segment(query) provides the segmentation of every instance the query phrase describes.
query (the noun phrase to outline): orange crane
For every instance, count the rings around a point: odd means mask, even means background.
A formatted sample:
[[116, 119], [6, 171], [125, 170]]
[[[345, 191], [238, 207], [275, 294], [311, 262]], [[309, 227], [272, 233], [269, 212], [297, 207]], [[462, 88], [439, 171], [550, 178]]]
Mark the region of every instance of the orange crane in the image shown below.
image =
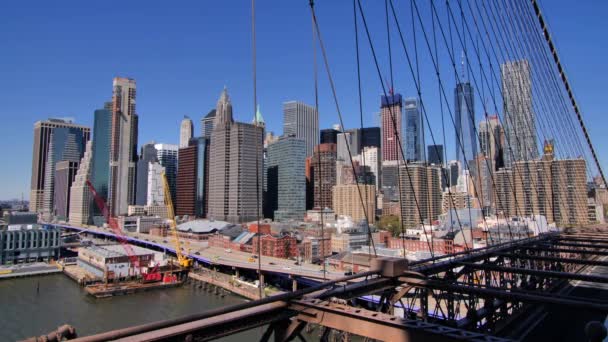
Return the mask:
[[145, 272], [136, 255], [132, 247], [128, 242], [123, 232], [119, 227], [115, 218], [111, 216], [104, 200], [97, 192], [91, 182], [87, 179], [86, 183], [94, 198], [95, 203], [102, 213], [108, 224], [113, 230], [117, 239], [123, 247], [129, 259], [131, 265], [138, 270], [141, 275], [144, 282], [153, 282], [162, 280], [162, 275], [158, 271], [158, 264], [149, 272]]

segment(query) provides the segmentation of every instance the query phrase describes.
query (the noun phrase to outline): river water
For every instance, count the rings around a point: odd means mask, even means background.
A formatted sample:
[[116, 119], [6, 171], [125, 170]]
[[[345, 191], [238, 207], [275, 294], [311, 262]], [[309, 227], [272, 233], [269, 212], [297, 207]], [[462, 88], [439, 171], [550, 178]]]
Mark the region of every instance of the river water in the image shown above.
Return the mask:
[[[188, 285], [177, 288], [139, 293], [102, 299], [96, 299], [87, 295], [83, 288], [62, 274], [46, 276], [0, 280], [0, 341], [12, 341], [45, 334], [64, 324], [69, 324], [75, 327], [79, 336], [83, 336], [124, 327], [179, 317], [212, 309], [244, 302], [246, 300], [233, 295], [227, 295], [223, 298]], [[258, 340], [264, 332], [259, 328], [236, 335], [225, 337], [222, 341]]]

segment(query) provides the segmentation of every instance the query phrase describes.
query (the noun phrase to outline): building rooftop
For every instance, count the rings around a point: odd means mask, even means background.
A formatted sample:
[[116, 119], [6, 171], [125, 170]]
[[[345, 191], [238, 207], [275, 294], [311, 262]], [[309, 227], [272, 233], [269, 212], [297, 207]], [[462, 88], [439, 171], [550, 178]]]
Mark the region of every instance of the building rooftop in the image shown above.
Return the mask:
[[[128, 255], [126, 251], [124, 246], [120, 245], [109, 245], [105, 246], [94, 246], [82, 247], [91, 252], [99, 255], [105, 258], [109, 258], [126, 256]], [[136, 256], [149, 255], [155, 253], [152, 250], [133, 245], [131, 245], [133, 251]]]
[[204, 117], [207, 118], [214, 118], [216, 115], [216, 109], [211, 109], [213, 110], [210, 110], [208, 114]]
[[227, 222], [223, 221], [207, 220], [193, 220], [181, 224], [176, 227], [179, 231], [195, 233], [212, 233], [232, 227], [234, 224]]

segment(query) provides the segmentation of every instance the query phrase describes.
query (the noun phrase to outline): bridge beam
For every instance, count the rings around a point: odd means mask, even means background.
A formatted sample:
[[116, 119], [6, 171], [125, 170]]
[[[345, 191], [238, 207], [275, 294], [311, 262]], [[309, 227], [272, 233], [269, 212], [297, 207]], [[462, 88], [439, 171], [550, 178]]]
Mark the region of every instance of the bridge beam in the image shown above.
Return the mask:
[[300, 313], [295, 319], [301, 322], [311, 323], [365, 337], [385, 341], [427, 341], [431, 342], [448, 341], [508, 341], [501, 338], [489, 336], [483, 334], [421, 321], [401, 318], [392, 315], [351, 307], [346, 305], [311, 299], [305, 299], [292, 302], [289, 308]]
[[495, 271], [509, 273], [513, 273], [538, 276], [550, 278], [577, 280], [602, 283], [608, 283], [608, 277], [576, 273], [563, 272], [529, 269], [525, 268], [501, 266], [493, 264], [483, 264], [460, 262], [458, 264], [471, 268], [471, 269]]
[[557, 262], [593, 266], [608, 266], [608, 262], [599, 260], [578, 259], [574, 258], [570, 258], [554, 257], [546, 256], [532, 255], [520, 253], [497, 253], [497, 255], [503, 256], [513, 260], [518, 259], [540, 260], [541, 261]]

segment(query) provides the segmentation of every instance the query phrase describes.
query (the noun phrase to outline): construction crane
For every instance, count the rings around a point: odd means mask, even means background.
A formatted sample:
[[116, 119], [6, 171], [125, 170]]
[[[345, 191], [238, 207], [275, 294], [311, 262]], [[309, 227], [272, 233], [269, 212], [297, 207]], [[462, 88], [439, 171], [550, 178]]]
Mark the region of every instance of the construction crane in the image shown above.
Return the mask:
[[128, 242], [123, 232], [119, 227], [115, 218], [111, 216], [104, 200], [97, 192], [91, 182], [87, 179], [86, 183], [94, 198], [95, 203], [105, 218], [107, 223], [113, 230], [117, 239], [123, 247], [129, 259], [130, 264], [135, 268], [139, 270], [139, 272], [142, 276], [143, 281], [146, 282], [160, 281], [162, 277], [158, 270], [158, 264], [149, 272], [145, 272], [136, 255], [132, 247]]
[[186, 269], [190, 268], [193, 264], [193, 260], [182, 253], [181, 242], [178, 233], [176, 224], [175, 219], [174, 209], [172, 201], [171, 194], [167, 178], [164, 170], [161, 174], [163, 180], [164, 192], [164, 201], [167, 208], [167, 213], [172, 234], [173, 238], [173, 242], [178, 260], [179, 266]]

